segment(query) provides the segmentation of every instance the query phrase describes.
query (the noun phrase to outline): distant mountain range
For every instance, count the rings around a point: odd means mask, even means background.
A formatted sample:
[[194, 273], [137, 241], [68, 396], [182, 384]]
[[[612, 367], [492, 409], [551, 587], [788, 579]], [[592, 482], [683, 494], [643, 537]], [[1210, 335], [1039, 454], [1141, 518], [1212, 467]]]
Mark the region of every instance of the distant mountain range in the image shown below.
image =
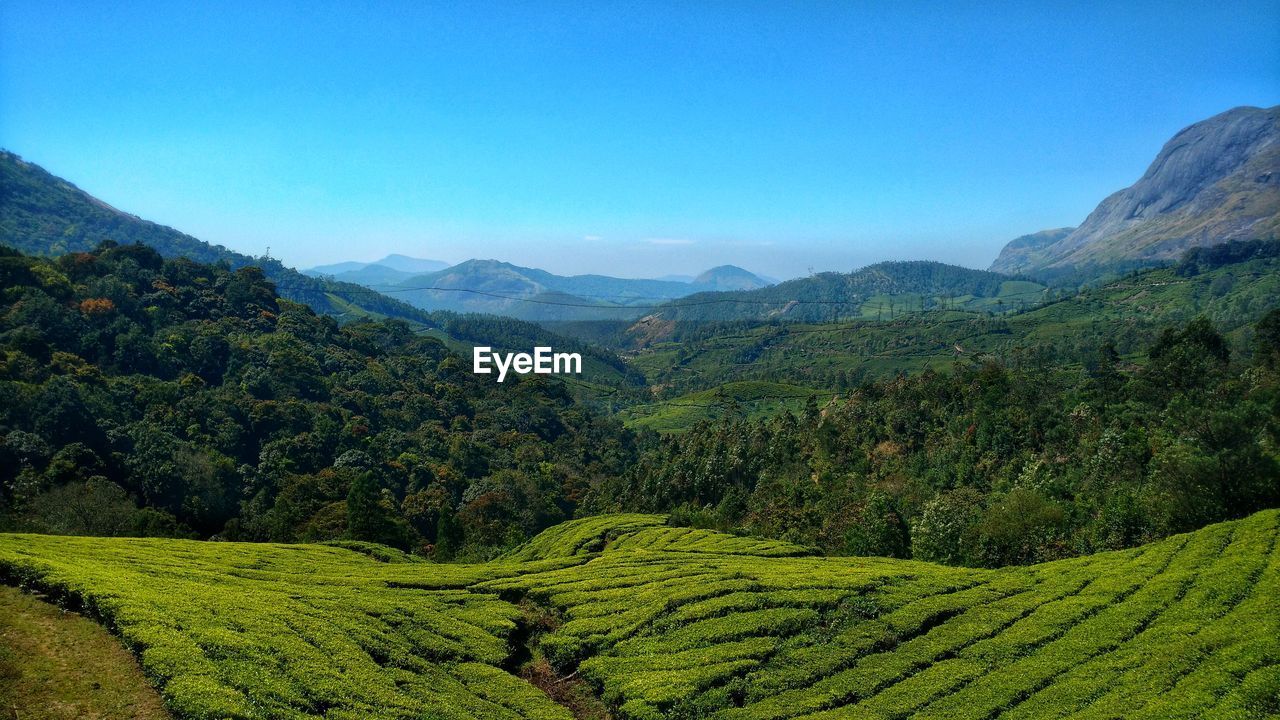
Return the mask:
[[1029, 274], [1039, 279], [1060, 282], [1089, 280], [1109, 274], [1177, 259], [1186, 249], [1213, 245], [1236, 239], [1271, 239], [1280, 234], [1280, 106], [1270, 108], [1238, 107], [1183, 129], [1166, 143], [1144, 175], [1135, 184], [1104, 199], [1079, 227], [1044, 231], [1012, 240], [989, 268], [996, 272]]
[[475, 259], [427, 273], [414, 273], [399, 269], [415, 263], [419, 266], [444, 263], [393, 255], [374, 264], [342, 263], [309, 269], [306, 274], [358, 283], [400, 299], [422, 309], [488, 313], [541, 322], [635, 319], [656, 304], [702, 292], [749, 290], [767, 287], [771, 283], [741, 268], [730, 265], [715, 267], [689, 279], [631, 279], [592, 274], [565, 276], [496, 260]]
[[475, 259], [451, 266], [441, 261], [392, 254], [375, 262], [347, 262], [315, 267], [302, 274], [272, 259], [243, 255], [116, 209], [12, 153], [0, 150], [0, 242], [28, 253], [50, 255], [92, 250], [103, 240], [151, 245], [167, 257], [183, 256], [202, 262], [227, 262], [231, 267], [260, 266], [285, 297], [341, 318], [391, 316], [432, 325], [431, 311], [496, 314], [557, 327], [562, 323], [614, 321], [619, 330], [644, 317], [651, 325], [679, 321], [711, 322], [782, 319], [812, 321], [837, 317], [894, 315], [907, 307], [985, 309], [1033, 304], [1046, 296], [1044, 284], [1073, 284], [1173, 260], [1189, 248], [1208, 246], [1234, 239], [1275, 238], [1280, 231], [1280, 107], [1266, 108], [1236, 108], [1186, 128], [1167, 143], [1137, 183], [1106, 198], [1080, 225], [1030, 234], [1009, 242], [987, 272], [927, 262], [877, 264], [854, 273], [823, 273], [778, 284], [733, 265], [715, 267], [693, 278], [629, 279], [598, 275], [564, 276], [495, 260]]
[[301, 272], [312, 277], [327, 277], [332, 279], [364, 285], [384, 285], [398, 283], [420, 274], [434, 272], [448, 268], [451, 264], [441, 261], [415, 258], [399, 254], [391, 254], [380, 260], [371, 263], [353, 262], [349, 261], [335, 264], [318, 266]]

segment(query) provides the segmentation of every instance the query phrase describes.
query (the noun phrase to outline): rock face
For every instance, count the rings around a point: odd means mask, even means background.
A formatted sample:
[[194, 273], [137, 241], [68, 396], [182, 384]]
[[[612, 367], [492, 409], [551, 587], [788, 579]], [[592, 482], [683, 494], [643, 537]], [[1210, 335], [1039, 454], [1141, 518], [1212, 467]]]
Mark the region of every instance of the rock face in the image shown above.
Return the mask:
[[1280, 231], [1280, 106], [1265, 109], [1250, 107], [1236, 108], [1190, 126], [1167, 142], [1143, 176], [1133, 185], [1108, 197], [1074, 230], [1053, 241], [1054, 230], [1016, 239], [1001, 252], [991, 270], [1049, 275], [1073, 273], [1087, 275], [1175, 258], [1190, 247], [1212, 245], [1231, 240], [1275, 237]]

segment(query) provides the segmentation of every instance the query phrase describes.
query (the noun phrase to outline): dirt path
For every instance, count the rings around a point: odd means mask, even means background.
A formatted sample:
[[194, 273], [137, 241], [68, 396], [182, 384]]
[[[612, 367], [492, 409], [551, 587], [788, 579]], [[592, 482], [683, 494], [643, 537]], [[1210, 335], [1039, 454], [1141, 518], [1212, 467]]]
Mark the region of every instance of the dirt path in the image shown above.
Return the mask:
[[99, 624], [6, 586], [0, 586], [0, 720], [114, 720], [119, 719], [158, 720], [170, 718], [157, 693], [148, 685], [135, 658]]

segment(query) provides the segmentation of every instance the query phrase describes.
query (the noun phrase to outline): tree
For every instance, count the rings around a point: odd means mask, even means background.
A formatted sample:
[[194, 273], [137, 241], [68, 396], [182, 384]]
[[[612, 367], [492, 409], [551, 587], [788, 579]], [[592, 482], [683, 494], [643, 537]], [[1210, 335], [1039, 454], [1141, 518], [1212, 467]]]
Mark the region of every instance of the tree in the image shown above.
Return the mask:
[[971, 561], [977, 536], [977, 526], [981, 518], [983, 498], [979, 492], [971, 488], [962, 488], [937, 495], [926, 504], [922, 513], [912, 527], [911, 535], [913, 556], [918, 559], [951, 564], [960, 564]]
[[983, 564], [994, 567], [1010, 564], [1024, 564], [1049, 560], [1065, 556], [1063, 530], [1065, 514], [1061, 506], [1032, 489], [1016, 488], [987, 508], [979, 527], [981, 535], [980, 544]]
[[462, 545], [462, 531], [455, 518], [454, 508], [452, 502], [447, 501], [440, 505], [435, 546], [435, 558], [442, 560], [449, 560], [453, 558]]
[[893, 557], [904, 558], [910, 556], [910, 540], [905, 522], [900, 515], [892, 498], [884, 492], [872, 491], [859, 510], [856, 521], [846, 535], [846, 552], [855, 555]]
[[402, 523], [398, 523], [391, 509], [384, 504], [381, 492], [372, 472], [357, 473], [351, 483], [346, 502], [348, 536], [352, 539], [382, 543], [408, 549], [407, 535], [403, 532]]
[[1151, 384], [1157, 389], [1157, 395], [1164, 395], [1163, 388], [1181, 392], [1204, 388], [1211, 378], [1225, 368], [1230, 358], [1230, 349], [1226, 341], [1207, 318], [1200, 316], [1191, 321], [1181, 330], [1166, 327], [1149, 352], [1150, 365], [1148, 369]]
[[27, 522], [40, 532], [59, 534], [99, 536], [180, 536], [184, 535], [170, 515], [167, 519], [154, 510], [139, 510], [123, 489], [101, 476], [94, 476], [85, 481], [61, 485], [34, 498], [25, 516]]
[[1257, 324], [1255, 328], [1255, 353], [1257, 361], [1264, 366], [1274, 369], [1280, 367], [1280, 309], [1273, 309], [1264, 316]]

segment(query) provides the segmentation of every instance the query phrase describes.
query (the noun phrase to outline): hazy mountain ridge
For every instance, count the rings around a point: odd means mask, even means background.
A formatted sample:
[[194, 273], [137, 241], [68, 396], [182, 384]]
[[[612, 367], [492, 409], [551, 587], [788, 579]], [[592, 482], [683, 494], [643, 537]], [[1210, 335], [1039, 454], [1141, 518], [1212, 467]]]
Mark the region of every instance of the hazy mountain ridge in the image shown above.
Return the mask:
[[1078, 228], [1047, 244], [1028, 239], [1046, 236], [1047, 231], [1016, 239], [1005, 247], [989, 269], [1000, 272], [1026, 272], [1042, 277], [1087, 277], [1136, 266], [1157, 264], [1177, 258], [1186, 249], [1223, 243], [1230, 240], [1274, 237], [1280, 230], [1280, 106], [1270, 108], [1238, 107], [1187, 127], [1168, 141], [1138, 182], [1105, 198]]
[[375, 263], [332, 273], [324, 273], [313, 270], [302, 271], [308, 276], [355, 283], [375, 289], [379, 286], [397, 284], [413, 276], [415, 274], [397, 270]]
[[392, 283], [371, 285], [424, 309], [492, 313], [533, 321], [625, 320], [637, 317], [654, 304], [687, 296], [694, 293], [749, 287], [766, 287], [768, 283], [752, 273], [732, 265], [719, 266], [703, 273], [692, 281], [621, 278], [595, 274], [564, 276], [536, 268], [523, 267], [493, 259], [473, 259], [436, 272], [411, 276]]
[[391, 254], [374, 262], [349, 261], [313, 267], [302, 271], [306, 275], [314, 277], [328, 277], [333, 279], [365, 285], [378, 284], [395, 284], [419, 274], [439, 271], [450, 267], [449, 263], [437, 260], [417, 258], [399, 254]]
[[710, 287], [716, 290], [753, 290], [769, 286], [773, 283], [734, 265], [722, 265], [703, 272], [694, 279], [692, 284], [702, 286]]

